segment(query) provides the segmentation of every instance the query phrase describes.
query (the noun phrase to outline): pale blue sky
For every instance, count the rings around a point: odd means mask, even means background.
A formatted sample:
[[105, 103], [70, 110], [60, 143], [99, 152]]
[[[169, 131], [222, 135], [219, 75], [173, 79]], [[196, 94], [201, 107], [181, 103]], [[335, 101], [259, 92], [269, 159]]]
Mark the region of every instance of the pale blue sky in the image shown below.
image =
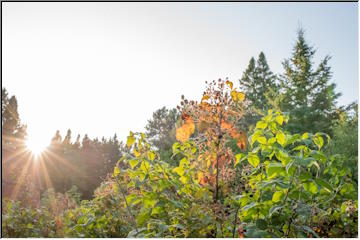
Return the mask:
[[18, 98], [20, 115], [23, 122], [28, 124], [29, 138], [48, 142], [58, 128], [64, 136], [69, 127], [75, 135], [88, 133], [90, 137], [112, 136], [115, 132], [123, 141], [130, 130], [141, 132], [154, 111], [162, 106], [175, 107], [183, 94], [190, 99], [200, 99], [206, 80], [228, 77], [237, 84], [250, 58], [264, 51], [273, 73], [283, 73], [281, 61], [289, 57], [296, 38], [296, 30], [300, 23], [306, 31], [306, 40], [317, 49], [316, 62], [328, 54], [332, 56], [330, 63], [333, 73], [332, 81], [337, 84], [337, 91], [342, 93], [338, 103], [347, 104], [358, 99], [358, 16], [357, 3], [13, 3], [7, 2], [2, 4], [3, 20], [3, 63], [2, 84]]

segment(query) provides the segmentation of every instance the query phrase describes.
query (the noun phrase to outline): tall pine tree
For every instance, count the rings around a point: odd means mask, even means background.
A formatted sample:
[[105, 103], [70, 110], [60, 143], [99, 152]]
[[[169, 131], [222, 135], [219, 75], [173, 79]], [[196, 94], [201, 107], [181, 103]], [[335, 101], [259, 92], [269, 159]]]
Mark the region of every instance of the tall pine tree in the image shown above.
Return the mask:
[[242, 77], [240, 81], [240, 86], [242, 90], [246, 93], [246, 106], [245, 110], [246, 112], [243, 125], [247, 127], [256, 123], [264, 112], [268, 112], [266, 111], [272, 107], [271, 101], [270, 103], [268, 99], [277, 95], [278, 87], [276, 84], [276, 77], [271, 71], [266, 59], [265, 54], [261, 51], [256, 62], [254, 58], [250, 58], [249, 64], [247, 68], [244, 72]]
[[335, 84], [329, 82], [332, 75], [328, 63], [330, 57], [326, 56], [315, 70], [313, 68], [313, 58], [316, 51], [305, 41], [303, 29], [299, 29], [297, 35], [297, 41], [292, 53], [291, 58], [284, 61], [283, 65], [285, 72], [280, 79], [284, 97], [281, 106], [282, 110], [290, 113], [291, 119], [287, 126], [289, 131], [294, 132], [315, 132], [319, 131], [329, 133], [332, 122], [335, 116], [334, 112], [335, 108], [336, 100], [340, 95], [335, 93]]

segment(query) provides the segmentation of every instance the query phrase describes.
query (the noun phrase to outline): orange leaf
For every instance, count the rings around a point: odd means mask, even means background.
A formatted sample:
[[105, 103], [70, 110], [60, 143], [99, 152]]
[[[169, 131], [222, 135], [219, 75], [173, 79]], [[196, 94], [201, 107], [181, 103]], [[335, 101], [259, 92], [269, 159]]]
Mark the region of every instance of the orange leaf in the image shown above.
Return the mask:
[[195, 125], [192, 119], [191, 119], [189, 115], [186, 116], [189, 116], [186, 120], [186, 123], [182, 126], [180, 128], [176, 129], [176, 139], [182, 142], [184, 142], [188, 140], [190, 136], [194, 133], [195, 127]]
[[226, 84], [230, 86], [230, 89], [234, 88], [233, 87], [233, 83], [232, 82], [227, 80], [226, 83]]
[[224, 121], [222, 121], [221, 124], [221, 128], [229, 130], [232, 129], [232, 125], [231, 124]]
[[241, 150], [245, 150], [247, 143], [247, 138], [245, 134], [246, 133], [240, 132], [236, 138], [237, 140], [237, 144]]
[[202, 98], [201, 102], [209, 99], [211, 97], [207, 95], [204, 95]]

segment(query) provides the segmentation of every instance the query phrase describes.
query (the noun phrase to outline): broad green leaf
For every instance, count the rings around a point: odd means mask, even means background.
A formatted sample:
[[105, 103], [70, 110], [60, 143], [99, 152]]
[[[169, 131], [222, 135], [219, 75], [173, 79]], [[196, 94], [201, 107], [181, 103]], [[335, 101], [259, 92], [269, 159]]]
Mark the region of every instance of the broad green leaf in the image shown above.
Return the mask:
[[303, 183], [303, 186], [306, 191], [312, 193], [312, 194], [316, 194], [318, 192], [318, 188], [316, 184], [312, 181], [307, 182]]
[[334, 192], [334, 190], [331, 185], [327, 182], [323, 180], [318, 178], [319, 179], [315, 179], [315, 182], [320, 186], [324, 188], [329, 192]]
[[282, 191], [276, 191], [273, 195], [272, 200], [273, 202], [277, 202], [281, 201], [284, 197], [284, 192]]
[[310, 172], [302, 172], [299, 177], [300, 180], [305, 181], [311, 179], [312, 179], [313, 176], [312, 175]]
[[248, 157], [248, 161], [252, 166], [256, 168], [258, 166], [260, 162], [260, 161], [259, 157], [255, 154], [249, 153]]
[[236, 166], [241, 160], [245, 155], [246, 154], [240, 153], [238, 154], [236, 154], [235, 157], [235, 162], [234, 166]]
[[278, 143], [282, 146], [284, 146], [286, 143], [286, 138], [285, 134], [281, 131], [278, 131], [277, 135], [276, 133], [276, 139]]
[[275, 213], [284, 207], [282, 206], [274, 205], [276, 206], [271, 207], [269, 211], [269, 214], [271, 218], [271, 215]]
[[270, 178], [274, 177], [274, 174], [276, 174], [276, 175], [283, 171], [284, 169], [281, 163], [277, 162], [273, 162], [269, 164], [266, 169], [267, 171], [268, 177]]
[[250, 209], [257, 205], [257, 203], [255, 202], [253, 202], [243, 207], [243, 211], [249, 210]]
[[321, 149], [324, 143], [324, 142], [323, 138], [319, 135], [315, 135], [313, 138], [314, 143], [316, 144], [319, 149]]
[[132, 169], [134, 169], [134, 168], [139, 162], [139, 160], [137, 159], [132, 159], [128, 161], [130, 162], [129, 163]]
[[272, 137], [268, 140], [268, 144], [272, 144], [276, 142], [276, 138], [275, 137]]
[[302, 135], [301, 139], [304, 140], [309, 138], [309, 134], [310, 133], [306, 132]]

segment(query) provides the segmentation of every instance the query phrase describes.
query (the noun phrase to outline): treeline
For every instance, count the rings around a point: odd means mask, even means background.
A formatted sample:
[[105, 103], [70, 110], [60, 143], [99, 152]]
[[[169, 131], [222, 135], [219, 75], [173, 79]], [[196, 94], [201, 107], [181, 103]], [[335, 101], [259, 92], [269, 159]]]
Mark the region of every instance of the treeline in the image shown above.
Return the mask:
[[[323, 132], [329, 134], [333, 139], [331, 146], [337, 148], [336, 152], [351, 155], [354, 172], [357, 172], [357, 138], [358, 104], [354, 102], [346, 106], [337, 106], [337, 100], [341, 94], [335, 91], [336, 84], [331, 83], [332, 73], [329, 63], [331, 57], [327, 56], [315, 67], [314, 59], [316, 51], [305, 39], [303, 29], [298, 29], [297, 40], [293, 48], [291, 56], [282, 62], [284, 70], [282, 74], [274, 74], [267, 62], [265, 54], [261, 52], [257, 59], [251, 58], [247, 67], [239, 81], [240, 87], [246, 94], [244, 117], [238, 122], [238, 126], [245, 130], [249, 133], [254, 128], [257, 121], [266, 114], [269, 109], [279, 110], [290, 115], [290, 122], [285, 126], [285, 130], [292, 132]], [[160, 154], [166, 154], [171, 151], [171, 146], [176, 141], [174, 117], [176, 109], [168, 110], [164, 108], [156, 111], [153, 115], [153, 119], [149, 121], [147, 129], [151, 136], [150, 142], [160, 149]], [[342, 148], [343, 144], [347, 144], [347, 148]], [[177, 121], [179, 121], [179, 113], [177, 113]]]
[[[248, 133], [255, 127], [255, 123], [271, 109], [287, 113], [291, 116], [290, 121], [284, 128], [291, 132], [321, 132], [328, 133], [333, 139], [328, 151], [347, 154], [353, 169], [353, 176], [357, 178], [357, 104], [353, 103], [347, 106], [337, 106], [337, 100], [340, 94], [335, 91], [335, 84], [330, 83], [332, 73], [329, 64], [330, 57], [326, 56], [316, 67], [313, 61], [316, 51], [305, 41], [304, 32], [301, 28], [297, 35], [297, 40], [290, 57], [283, 61], [284, 72], [280, 74], [274, 74], [268, 65], [264, 52], [260, 53], [257, 59], [251, 58], [247, 67], [239, 81], [241, 90], [246, 93], [244, 116], [237, 124], [239, 128], [244, 129]], [[106, 139], [90, 139], [87, 135], [74, 138], [69, 129], [63, 138], [58, 130], [53, 138], [47, 150], [39, 157], [39, 161], [32, 161], [31, 153], [25, 147], [26, 131], [26, 126], [22, 124], [18, 113], [16, 97], [8, 94], [5, 88], [2, 88], [2, 144], [3, 194], [12, 198], [27, 199], [19, 193], [27, 192], [39, 195], [49, 187], [59, 192], [65, 192], [74, 185], [78, 187], [83, 199], [88, 199], [92, 197], [94, 191], [112, 170], [116, 163], [127, 150], [123, 143], [118, 140], [116, 136]], [[163, 108], [155, 111], [145, 128], [147, 136], [151, 144], [158, 149], [160, 157], [172, 165], [178, 165], [180, 158], [172, 155], [172, 145], [176, 141], [175, 132], [180, 120], [180, 106], [173, 109]]]
[[79, 189], [83, 199], [90, 199], [93, 195], [94, 191], [112, 170], [124, 151], [124, 146], [117, 138], [116, 133], [112, 138], [90, 139], [86, 133], [82, 139], [79, 134], [74, 140], [72, 136], [70, 128], [63, 138], [58, 130], [55, 135], [49, 142], [49, 146], [35, 160], [31, 150], [26, 148], [26, 125], [22, 124], [19, 116], [16, 97], [9, 95], [5, 88], [2, 88], [2, 167], [3, 171], [2, 182], [3, 196], [21, 200], [26, 202], [39, 203], [40, 196], [46, 189], [53, 188], [56, 192], [60, 192], [64, 193], [75, 186]]

